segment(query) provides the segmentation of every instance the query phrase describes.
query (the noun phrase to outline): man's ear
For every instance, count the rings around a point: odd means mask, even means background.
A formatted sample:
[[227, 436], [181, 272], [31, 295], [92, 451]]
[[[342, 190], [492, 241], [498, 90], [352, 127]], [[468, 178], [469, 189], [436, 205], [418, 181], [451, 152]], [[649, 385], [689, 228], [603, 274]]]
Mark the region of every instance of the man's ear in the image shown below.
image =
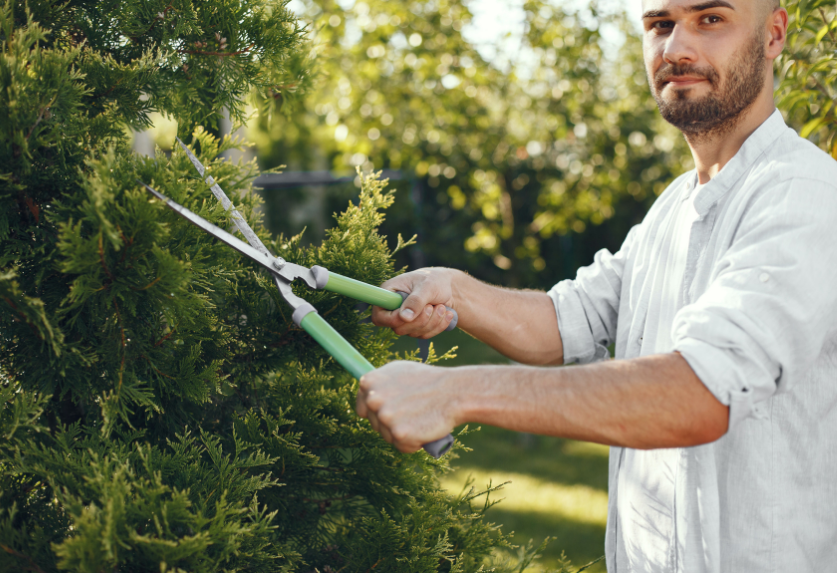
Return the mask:
[[766, 58], [772, 60], [776, 59], [782, 53], [786, 40], [786, 36], [788, 24], [788, 14], [785, 8], [777, 8], [770, 13], [767, 19], [767, 32], [766, 37], [767, 43], [765, 53]]

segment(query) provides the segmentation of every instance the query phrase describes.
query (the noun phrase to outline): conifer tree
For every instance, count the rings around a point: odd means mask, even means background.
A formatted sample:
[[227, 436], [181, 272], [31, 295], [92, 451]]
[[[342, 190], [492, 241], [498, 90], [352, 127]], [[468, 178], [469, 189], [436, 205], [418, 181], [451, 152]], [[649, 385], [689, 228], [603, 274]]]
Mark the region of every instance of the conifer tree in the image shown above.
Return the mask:
[[[356, 382], [290, 320], [290, 314], [265, 272], [153, 201], [136, 183], [139, 178], [216, 224], [229, 228], [229, 218], [181, 152], [147, 158], [130, 153], [125, 127], [142, 127], [153, 110], [168, 114], [271, 251], [291, 261], [325, 267], [376, 285], [394, 274], [391, 249], [377, 230], [393, 197], [375, 177], [364, 177], [360, 198], [341, 213], [323, 245], [302, 248], [299, 237], [270, 237], [258, 223], [257, 196], [249, 192], [255, 164], [234, 164], [215, 158], [236, 142], [216, 139], [200, 125], [212, 126], [222, 108], [241, 118], [243, 97], [253, 90], [287, 101], [302, 94], [308, 78], [303, 33], [282, 0], [192, 2], [188, 0], [6, 1], [0, 10], [0, 506], [0, 571], [53, 571], [478, 571], [496, 548], [509, 545], [497, 527], [483, 521], [489, 495], [471, 491], [454, 498], [438, 488], [437, 475], [448, 462], [396, 452], [352, 412]], [[377, 366], [391, 359], [391, 332], [374, 329], [345, 297], [299, 290], [327, 320]], [[522, 570], [535, 553], [499, 568]]]

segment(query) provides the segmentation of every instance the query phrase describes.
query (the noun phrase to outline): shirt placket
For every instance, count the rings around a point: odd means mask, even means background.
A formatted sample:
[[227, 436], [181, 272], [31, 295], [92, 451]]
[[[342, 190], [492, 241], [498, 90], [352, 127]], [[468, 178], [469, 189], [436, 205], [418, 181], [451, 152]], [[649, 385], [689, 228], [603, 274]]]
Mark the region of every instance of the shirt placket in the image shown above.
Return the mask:
[[682, 304], [680, 308], [694, 302], [694, 293], [692, 287], [699, 268], [699, 264], [706, 250], [715, 222], [717, 211], [717, 204], [713, 204], [705, 213], [699, 215], [692, 225], [690, 233], [687, 255], [687, 259], [680, 293]]

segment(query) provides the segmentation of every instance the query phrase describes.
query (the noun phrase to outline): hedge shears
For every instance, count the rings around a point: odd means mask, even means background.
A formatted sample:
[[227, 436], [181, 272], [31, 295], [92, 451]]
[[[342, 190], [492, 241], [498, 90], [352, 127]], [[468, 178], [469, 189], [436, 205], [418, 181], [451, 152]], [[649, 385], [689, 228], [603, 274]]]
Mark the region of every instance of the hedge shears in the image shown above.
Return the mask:
[[[305, 267], [272, 255], [253, 231], [211, 175], [206, 177], [206, 169], [178, 137], [179, 143], [200, 175], [210, 187], [213, 194], [230, 214], [234, 225], [246, 239], [246, 243], [175, 202], [143, 182], [138, 181], [144, 188], [178, 214], [193, 224], [266, 268], [272, 275], [275, 283], [283, 298], [293, 309], [292, 320], [316, 341], [343, 367], [357, 379], [374, 369], [373, 365], [320, 316], [314, 306], [292, 293], [292, 282], [301, 279], [311, 289], [322, 289], [351, 297], [356, 300], [391, 310], [399, 309], [407, 294], [390, 291], [332, 272], [320, 266]], [[435, 458], [439, 458], [450, 449], [454, 438], [450, 434], [422, 447]], [[447, 330], [454, 328], [458, 318], [454, 310], [454, 317]]]

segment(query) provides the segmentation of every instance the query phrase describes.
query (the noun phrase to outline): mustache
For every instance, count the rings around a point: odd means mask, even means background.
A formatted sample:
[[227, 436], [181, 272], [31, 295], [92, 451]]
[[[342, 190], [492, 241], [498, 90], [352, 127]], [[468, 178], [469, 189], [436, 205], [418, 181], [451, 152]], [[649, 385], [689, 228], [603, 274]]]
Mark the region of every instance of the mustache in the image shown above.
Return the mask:
[[699, 67], [690, 65], [674, 64], [666, 64], [657, 70], [654, 76], [654, 83], [657, 90], [661, 90], [663, 86], [671, 77], [686, 76], [691, 76], [707, 80], [713, 86], [717, 85], [719, 75], [712, 67]]

